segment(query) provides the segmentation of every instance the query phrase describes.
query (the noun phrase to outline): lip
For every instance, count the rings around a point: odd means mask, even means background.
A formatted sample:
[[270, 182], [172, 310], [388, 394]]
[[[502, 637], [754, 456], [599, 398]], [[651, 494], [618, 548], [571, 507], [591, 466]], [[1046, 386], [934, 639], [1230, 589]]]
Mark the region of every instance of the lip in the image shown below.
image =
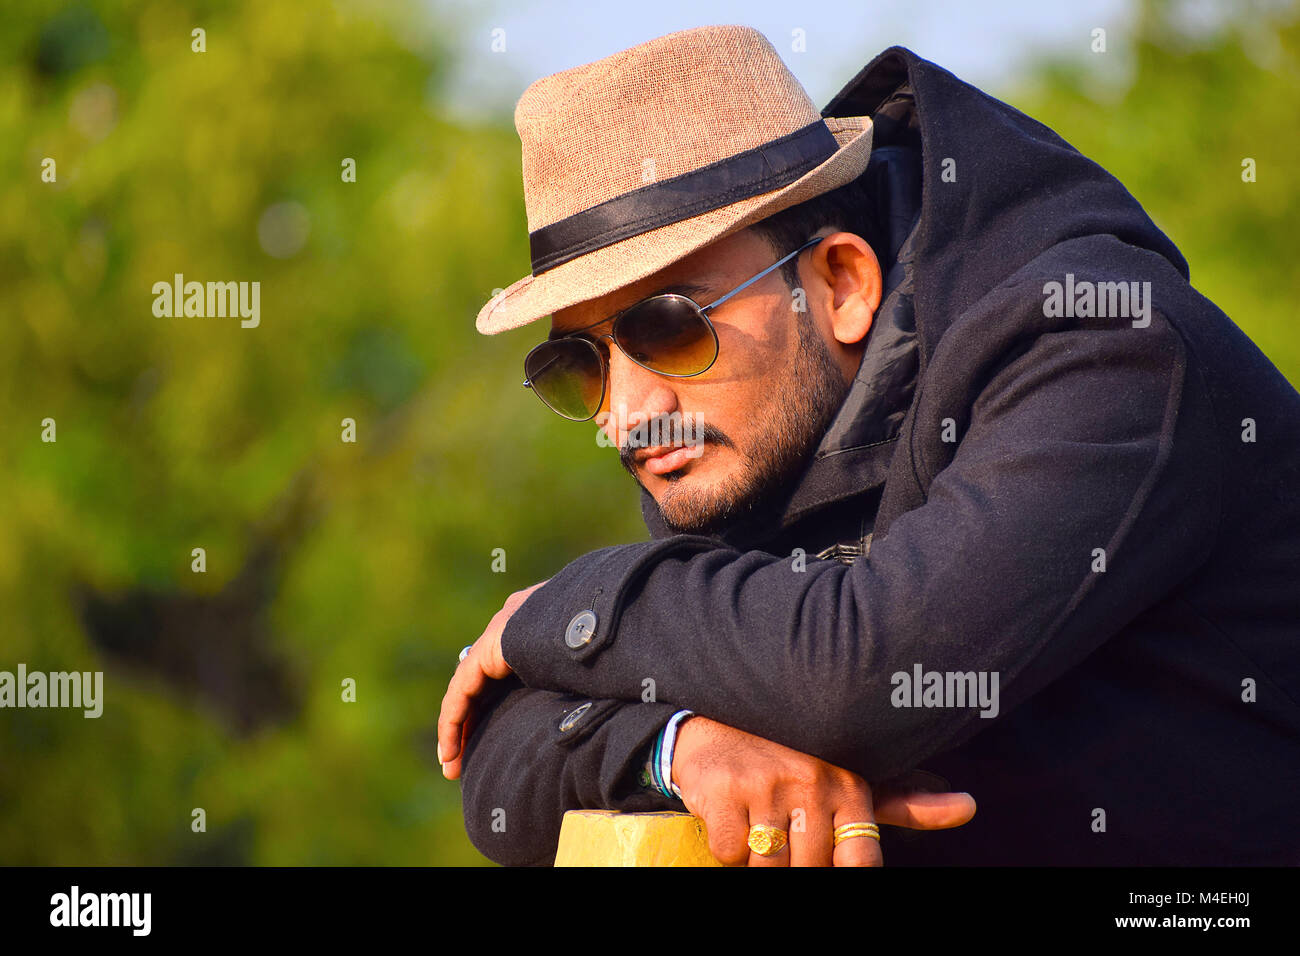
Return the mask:
[[659, 446], [643, 450], [637, 454], [637, 462], [648, 472], [656, 476], [667, 474], [680, 468], [699, 456], [700, 450], [691, 446], [682, 445], [678, 446]]

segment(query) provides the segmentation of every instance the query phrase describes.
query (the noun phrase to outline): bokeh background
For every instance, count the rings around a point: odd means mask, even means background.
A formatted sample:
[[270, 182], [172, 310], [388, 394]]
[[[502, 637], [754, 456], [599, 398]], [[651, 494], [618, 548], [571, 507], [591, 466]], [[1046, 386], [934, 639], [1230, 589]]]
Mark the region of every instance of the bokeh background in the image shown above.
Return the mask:
[[[668, 2], [630, 13], [592, 2], [493, 5], [289, 0], [15, 0], [0, 8], [0, 669], [105, 671], [105, 705], [98, 721], [69, 710], [0, 710], [0, 864], [486, 864], [464, 836], [458, 785], [442, 779], [434, 756], [436, 713], [459, 648], [474, 639], [505, 598], [594, 547], [644, 538], [634, 487], [590, 427], [562, 423], [520, 387], [522, 356], [538, 328], [483, 339], [472, 325], [492, 292], [529, 271], [513, 102], [531, 80], [675, 30], [710, 22], [745, 22], [764, 30], [820, 105], [883, 47], [901, 42], [1036, 117], [1115, 173], [1187, 255], [1194, 284], [1239, 324], [1293, 383], [1299, 383], [1300, 16], [1294, 3], [901, 4]], [[261, 326], [244, 330], [237, 319], [154, 317], [152, 285], [178, 273], [196, 281], [261, 281]], [[1257, 160], [1257, 182], [1241, 182], [1242, 158]], [[341, 442], [341, 419], [356, 420], [357, 442]], [[206, 549], [207, 572], [191, 571], [192, 548]], [[1107, 29], [1107, 53], [1092, 52], [1094, 27]], [[56, 419], [57, 443], [40, 440], [44, 418]], [[207, 812], [206, 833], [191, 831], [193, 808]], [[41, 181], [44, 158], [56, 159], [56, 182]], [[343, 159], [356, 160], [356, 183], [341, 180]], [[356, 702], [340, 699], [343, 679], [356, 680]], [[191, 30], [202, 27], [207, 52], [193, 53]], [[805, 30], [807, 52], [791, 50], [792, 30]]]

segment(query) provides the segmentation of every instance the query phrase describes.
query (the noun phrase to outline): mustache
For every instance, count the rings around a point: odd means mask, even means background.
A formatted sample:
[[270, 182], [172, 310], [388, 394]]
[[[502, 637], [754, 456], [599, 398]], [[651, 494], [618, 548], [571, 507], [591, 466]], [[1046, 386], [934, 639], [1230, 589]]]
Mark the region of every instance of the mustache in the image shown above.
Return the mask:
[[[725, 432], [710, 423], [696, 423], [684, 437], [683, 445], [692, 446], [710, 444], [734, 448], [735, 444]], [[653, 417], [636, 429], [643, 434], [656, 434], [669, 435], [673, 421], [671, 413]], [[619, 458], [621, 466], [635, 477], [636, 473], [634, 456], [643, 445], [634, 442], [629, 439], [619, 450]], [[681, 432], [679, 419], [678, 431]]]

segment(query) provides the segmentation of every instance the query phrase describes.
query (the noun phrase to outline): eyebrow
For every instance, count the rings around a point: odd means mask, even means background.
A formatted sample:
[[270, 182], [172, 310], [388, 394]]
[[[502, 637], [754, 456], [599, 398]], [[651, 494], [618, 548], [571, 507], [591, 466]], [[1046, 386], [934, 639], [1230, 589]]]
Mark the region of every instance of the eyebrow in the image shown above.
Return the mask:
[[[679, 294], [693, 299], [699, 304], [706, 305], [706, 301], [710, 296], [712, 290], [694, 283], [683, 282], [668, 285], [648, 294], [637, 301], [663, 294]], [[596, 327], [609, 321], [626, 309], [583, 327], [565, 331], [552, 330], [548, 336], [549, 341], [574, 335]], [[627, 308], [637, 303], [633, 302]]]

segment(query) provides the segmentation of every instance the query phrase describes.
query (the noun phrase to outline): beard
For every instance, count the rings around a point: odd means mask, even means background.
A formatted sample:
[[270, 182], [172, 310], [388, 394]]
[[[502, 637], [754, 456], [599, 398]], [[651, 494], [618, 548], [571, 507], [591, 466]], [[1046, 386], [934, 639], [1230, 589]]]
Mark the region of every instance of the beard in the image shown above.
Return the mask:
[[[705, 423], [697, 431], [698, 442], [732, 448], [741, 459], [739, 467], [712, 487], [699, 488], [681, 484], [687, 475], [677, 471], [662, 476], [670, 485], [656, 502], [661, 518], [673, 533], [714, 535], [768, 507], [790, 492], [845, 399], [849, 386], [807, 313], [798, 313], [797, 327], [799, 342], [797, 356], [763, 405], [754, 411], [755, 420], [768, 423], [747, 448], [741, 448], [721, 430]], [[625, 447], [620, 454], [621, 463], [643, 489], [634, 467], [633, 449]]]

